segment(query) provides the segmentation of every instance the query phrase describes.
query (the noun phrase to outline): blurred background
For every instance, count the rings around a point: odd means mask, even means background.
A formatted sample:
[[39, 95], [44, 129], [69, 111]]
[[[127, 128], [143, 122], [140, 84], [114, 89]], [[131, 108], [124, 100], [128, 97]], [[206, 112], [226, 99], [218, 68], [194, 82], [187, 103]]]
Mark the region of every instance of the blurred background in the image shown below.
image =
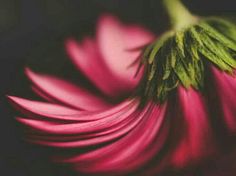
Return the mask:
[[[110, 13], [116, 16], [126, 23], [134, 23], [142, 25], [157, 34], [161, 34], [168, 26], [167, 20], [160, 4], [162, 0], [0, 0], [0, 103], [0, 175], [9, 176], [75, 176], [75, 173], [71, 172], [65, 167], [60, 167], [49, 162], [47, 158], [51, 150], [30, 145], [23, 141], [21, 132], [16, 123], [12, 112], [6, 102], [5, 95], [10, 93], [19, 95], [29, 91], [25, 85], [26, 81], [23, 76], [22, 69], [25, 64], [32, 66], [36, 70], [46, 70], [51, 73], [60, 74], [63, 76], [73, 75], [75, 68], [68, 62], [63, 49], [63, 40], [68, 37], [73, 36], [79, 39], [86, 35], [94, 35], [95, 29], [96, 21], [101, 14], [106, 13]], [[201, 15], [217, 15], [226, 16], [234, 20], [236, 19], [236, 6], [234, 0], [184, 0], [185, 4], [195, 13]], [[197, 175], [201, 176], [215, 175], [226, 176], [236, 172], [235, 164], [236, 162], [236, 154], [230, 153], [222, 157], [217, 158], [213, 161], [187, 171], [180, 175]], [[63, 72], [64, 67], [71, 67], [70, 71]], [[80, 79], [80, 74], [75, 76], [69, 79]], [[166, 175], [173, 175], [170, 172]], [[84, 82], [85, 85], [89, 83]], [[55, 59], [57, 60], [56, 66]]]

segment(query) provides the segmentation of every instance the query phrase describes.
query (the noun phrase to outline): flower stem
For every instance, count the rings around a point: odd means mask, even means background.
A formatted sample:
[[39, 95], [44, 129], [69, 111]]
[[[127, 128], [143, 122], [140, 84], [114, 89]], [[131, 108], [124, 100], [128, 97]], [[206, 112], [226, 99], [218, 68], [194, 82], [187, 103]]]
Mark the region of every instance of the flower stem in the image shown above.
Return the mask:
[[196, 17], [190, 13], [190, 11], [185, 7], [181, 1], [182, 0], [161, 0], [163, 1], [163, 5], [165, 8], [167, 13], [168, 13], [171, 23], [173, 29], [178, 30], [179, 30], [191, 24], [192, 24], [196, 23], [197, 19], [197, 17]]

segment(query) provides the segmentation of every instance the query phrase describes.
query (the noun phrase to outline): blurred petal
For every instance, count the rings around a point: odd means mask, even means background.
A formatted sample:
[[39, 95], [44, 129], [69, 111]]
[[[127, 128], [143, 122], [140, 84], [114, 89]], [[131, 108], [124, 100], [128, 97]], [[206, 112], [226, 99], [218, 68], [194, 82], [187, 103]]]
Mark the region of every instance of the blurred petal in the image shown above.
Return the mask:
[[77, 67], [89, 80], [93, 82], [95, 86], [99, 89], [105, 94], [110, 96], [117, 97], [122, 94], [124, 93], [119, 88], [123, 85], [118, 82], [117, 83], [117, 78], [113, 75], [105, 64], [98, 50], [96, 43], [89, 39], [85, 39], [82, 44], [80, 44], [74, 39], [71, 38], [66, 40], [66, 46], [67, 52], [73, 62]]
[[80, 44], [71, 38], [66, 41], [66, 48], [69, 55], [73, 62], [101, 91], [107, 95], [114, 97], [124, 94], [134, 89], [142, 76], [142, 70], [135, 78], [135, 74], [138, 68], [138, 63], [132, 64], [137, 59], [141, 52], [137, 48], [149, 43], [154, 37], [150, 33], [140, 27], [134, 26], [125, 26], [120, 23], [116, 18], [109, 16], [105, 16], [99, 20], [97, 36], [98, 38], [97, 42], [87, 38]]
[[174, 165], [178, 167], [182, 167], [190, 164], [205, 158], [210, 155], [214, 152], [214, 140], [212, 135], [212, 131], [204, 101], [200, 93], [192, 89], [185, 90], [182, 86], [178, 89], [179, 97], [179, 105], [181, 109], [176, 115], [180, 118], [176, 124], [176, 133], [180, 134], [180, 141], [178, 145], [174, 155], [173, 154], [173, 159]]
[[[141, 119], [134, 112], [137, 106], [130, 107], [129, 105], [129, 109], [122, 109], [122, 111], [103, 119], [103, 120], [93, 122], [81, 123], [72, 123], [65, 125], [61, 125], [47, 124], [53, 128], [63, 128], [67, 126], [73, 130], [73, 133], [68, 133], [68, 130], [63, 130], [63, 134], [59, 133], [60, 137], [55, 136], [47, 137], [51, 135], [43, 136], [38, 136], [33, 135], [31, 138], [31, 142], [36, 143], [43, 145], [58, 147], [66, 148], [79, 147], [90, 147], [96, 145], [105, 143], [111, 141], [113, 141], [126, 134], [131, 130], [138, 124]], [[43, 132], [49, 132], [43, 128], [39, 126], [41, 122], [37, 121], [33, 121], [36, 123], [37, 127], [35, 128], [33, 123], [27, 120], [26, 123], [35, 129], [43, 130]], [[81, 130], [77, 130], [76, 131], [77, 127], [84, 129], [81, 134]], [[61, 137], [65, 133], [66, 135], [62, 141]], [[108, 123], [104, 123], [105, 120]], [[58, 133], [58, 129], [56, 130]], [[55, 132], [52, 133], [55, 134]], [[76, 124], [76, 128], [75, 127]]]
[[44, 92], [48, 96], [53, 98], [62, 103], [74, 108], [92, 111], [107, 108], [110, 106], [103, 100], [95, 95], [94, 95], [83, 89], [64, 80], [62, 80], [52, 76], [37, 74], [29, 69], [28, 67], [26, 70], [26, 74], [29, 78], [35, 85], [37, 88]]
[[49, 103], [45, 102], [34, 101], [25, 99], [18, 97], [12, 96], [8, 96], [8, 98], [16, 104], [21, 106], [23, 108], [29, 110], [33, 112], [38, 112], [39, 114], [45, 112], [49, 114], [59, 115], [63, 115], [74, 114], [79, 112], [78, 110], [72, 109], [68, 107], [63, 106]]
[[52, 103], [58, 102], [56, 100], [51, 97], [49, 97], [46, 93], [41, 90], [36, 86], [35, 85], [31, 85], [31, 87], [32, 91], [40, 97], [43, 98], [43, 99], [48, 101], [49, 102], [54, 102]]
[[136, 87], [142, 76], [142, 70], [135, 78], [135, 74], [138, 68], [139, 63], [134, 64], [132, 65], [139, 56], [141, 52], [141, 50], [136, 49], [149, 43], [153, 40], [154, 36], [149, 32], [142, 28], [137, 26], [126, 26], [119, 22], [119, 20], [113, 17], [109, 16], [103, 16], [100, 20], [98, 25], [97, 38], [98, 46], [100, 50], [102, 58], [104, 62], [110, 70], [110, 74], [113, 75], [115, 81], [110, 83], [113, 84], [116, 82], [116, 85], [120, 85], [118, 90], [112, 89], [111, 92], [112, 96], [118, 91], [124, 92], [127, 91], [131, 91], [135, 87]]
[[224, 116], [224, 120], [226, 124], [230, 131], [231, 132], [235, 134], [236, 130], [236, 79], [235, 75], [230, 75], [217, 69], [217, 68], [212, 67], [212, 69], [215, 79], [216, 85], [217, 87], [216, 88], [220, 101], [219, 103], [221, 104], [220, 107], [222, 108]]
[[105, 118], [109, 117], [130, 107], [130, 104], [134, 104], [138, 105], [138, 102], [133, 100], [128, 100], [121, 103], [113, 107], [106, 110], [96, 111], [97, 112], [82, 111], [73, 109], [56, 104], [54, 104], [46, 102], [34, 101], [12, 96], [8, 96], [8, 97], [12, 104], [16, 106], [19, 110], [21, 113], [25, 114], [34, 119], [43, 120], [55, 120], [76, 121], [85, 122], [101, 120]]
[[[98, 117], [101, 118], [95, 121], [84, 122], [84, 123], [79, 122], [75, 122], [56, 124], [50, 122], [50, 123], [45, 122], [45, 120], [41, 119], [32, 119], [18, 118], [18, 120], [34, 129], [36, 129], [45, 133], [52, 134], [56, 134], [60, 135], [67, 134], [74, 134], [98, 132], [100, 131], [107, 130], [117, 124], [122, 122], [127, 118], [128, 118], [131, 113], [137, 108], [138, 104], [139, 103], [131, 102], [125, 108], [121, 109], [115, 113], [111, 109], [107, 110], [107, 113], [102, 113], [105, 114], [105, 117]], [[90, 115], [93, 116], [99, 116], [100, 114], [96, 112], [91, 112]], [[83, 116], [82, 114], [79, 116]], [[135, 104], [132, 106], [130, 105]], [[123, 105], [118, 105], [121, 106]]]
[[[69, 162], [75, 164], [75, 168], [81, 171], [88, 173], [115, 173], [123, 173], [128, 171], [132, 171], [138, 168], [152, 159], [163, 147], [165, 140], [167, 136], [164, 117], [165, 115], [165, 107], [155, 106], [150, 103], [148, 106], [135, 115], [135, 122], [137, 123], [134, 129], [121, 138], [116, 141], [112, 143], [94, 150], [81, 154], [67, 158], [63, 159], [58, 158], [64, 162]], [[133, 123], [129, 124], [132, 126]]]
[[39, 118], [40, 117], [44, 120], [75, 120], [79, 121], [80, 119], [74, 115], [80, 116], [78, 115], [81, 114], [81, 111], [69, 108], [70, 107], [61, 106], [61, 105], [44, 102], [29, 100], [17, 97], [12, 96], [8, 96], [8, 97], [13, 104], [14, 105], [24, 114], [26, 114], [35, 118]]

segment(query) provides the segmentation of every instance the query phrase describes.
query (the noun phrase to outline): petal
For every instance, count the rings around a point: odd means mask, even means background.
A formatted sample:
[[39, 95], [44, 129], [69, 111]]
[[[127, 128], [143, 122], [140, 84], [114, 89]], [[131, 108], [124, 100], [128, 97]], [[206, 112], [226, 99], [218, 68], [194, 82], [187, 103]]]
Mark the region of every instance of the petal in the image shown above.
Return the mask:
[[85, 39], [82, 44], [79, 44], [75, 39], [71, 38], [66, 40], [65, 44], [66, 46], [67, 52], [73, 62], [76, 66], [94, 85], [101, 91], [108, 96], [117, 97], [124, 93], [123, 90], [120, 90], [120, 86], [123, 86], [117, 82], [117, 78], [113, 76], [108, 68], [105, 64], [98, 50], [98, 48], [95, 42], [94, 42], [90, 39]]
[[212, 67], [212, 69], [214, 76], [214, 80], [216, 84], [216, 90], [220, 100], [219, 102], [220, 104], [220, 108], [222, 108], [223, 114], [223, 119], [225, 122], [228, 128], [231, 133], [235, 133], [236, 131], [236, 79], [235, 75], [230, 75], [227, 73], [221, 71], [216, 68]]
[[74, 116], [76, 115], [79, 116], [82, 112], [78, 110], [72, 109], [68, 107], [63, 106], [56, 104], [45, 102], [44, 102], [29, 100], [13, 96], [8, 96], [10, 102], [18, 108], [20, 112], [29, 116], [31, 116], [35, 118], [44, 117], [40, 119], [46, 120], [50, 120], [48, 121], [54, 120], [75, 121], [79, 121], [78, 117]]
[[45, 113], [57, 115], [64, 115], [75, 114], [81, 111], [73, 109], [71, 109], [71, 108], [59, 105], [50, 103], [37, 101], [29, 100], [18, 97], [12, 96], [8, 96], [8, 97], [11, 101], [25, 109], [29, 110], [33, 112], [37, 112], [38, 114]]
[[[114, 17], [108, 16], [104, 16], [99, 20], [97, 34], [97, 39], [98, 45], [103, 61], [106, 65], [117, 82], [116, 83], [119, 87], [118, 91], [132, 91], [134, 87], [136, 87], [142, 76], [142, 70], [135, 78], [135, 72], [136, 74], [139, 64], [140, 63], [133, 64], [138, 58], [141, 53], [141, 50], [133, 50], [143, 46], [149, 43], [153, 40], [154, 36], [149, 32], [141, 27], [135, 26], [126, 26], [120, 23], [119, 20]], [[113, 96], [118, 90], [112, 89]], [[115, 84], [112, 81], [111, 84]]]
[[31, 85], [31, 90], [37, 95], [45, 100], [49, 102], [56, 103], [57, 101], [51, 97], [49, 97], [46, 93], [41, 90], [36, 86], [35, 85]]
[[134, 114], [130, 114], [132, 115], [127, 115], [127, 118], [121, 122], [114, 125], [108, 129], [100, 132], [92, 133], [81, 135], [82, 134], [69, 136], [64, 136], [62, 141], [62, 136], [58, 137], [54, 136], [35, 136], [35, 134], [30, 137], [32, 138], [28, 138], [31, 142], [36, 143], [42, 145], [57, 147], [67, 148], [90, 147], [96, 145], [100, 145], [104, 143], [106, 143], [110, 141], [113, 141], [126, 134], [131, 130], [138, 124], [141, 119], [136, 117], [138, 116]]
[[99, 96], [94, 95], [83, 89], [66, 81], [52, 76], [37, 74], [29, 69], [30, 68], [26, 68], [26, 74], [29, 78], [35, 85], [36, 87], [45, 93], [49, 97], [51, 97], [56, 100], [64, 104], [77, 109], [81, 109], [91, 111], [93, 111], [110, 107], [105, 101], [98, 97]]
[[176, 134], [179, 134], [179, 139], [177, 147], [173, 156], [173, 161], [174, 165], [178, 167], [182, 167], [187, 165], [198, 161], [203, 159], [210, 155], [214, 152], [214, 140], [212, 136], [212, 131], [208, 117], [208, 115], [204, 100], [200, 94], [200, 93], [192, 89], [187, 90], [181, 86], [178, 90], [179, 96], [179, 104], [180, 110], [175, 114], [178, 116], [175, 122], [172, 122], [175, 124]]
[[121, 24], [118, 20], [113, 17], [109, 16], [105, 16], [100, 19], [98, 24], [97, 41], [92, 41], [91, 39], [87, 38], [80, 44], [73, 39], [72, 38], [68, 39], [65, 43], [68, 55], [69, 55], [73, 62], [77, 67], [80, 70], [104, 93], [109, 96], [116, 97], [125, 94], [133, 89], [137, 85], [139, 81], [142, 76], [142, 70], [135, 78], [135, 74], [138, 68], [138, 63], [131, 65], [137, 59], [141, 52], [140, 50], [136, 50], [132, 51], [131, 50], [144, 45], [150, 42], [154, 38], [151, 34], [140, 27], [134, 26], [125, 26]]
[[136, 116], [136, 119], [139, 119], [138, 125], [131, 131], [127, 135], [108, 145], [86, 153], [64, 159], [64, 163], [65, 162], [75, 163], [75, 168], [81, 171], [88, 173], [122, 173], [130, 171], [133, 171], [133, 169], [137, 169], [145, 163], [151, 160], [155, 154], [156, 156], [162, 147], [167, 136], [167, 133], [162, 133], [164, 128], [164, 121], [165, 107], [158, 107], [160, 106], [153, 107], [149, 105]]
[[[78, 119], [80, 118], [84, 119], [89, 116], [97, 116], [98, 120], [85, 122], [75, 121], [77, 122], [72, 122], [68, 121], [67, 123], [63, 122], [59, 123], [51, 123], [51, 121], [45, 121], [45, 119], [34, 119], [18, 118], [19, 121], [24, 124], [32, 128], [47, 134], [65, 135], [74, 134], [72, 135], [78, 134], [93, 133], [108, 130], [114, 126], [125, 121], [134, 110], [138, 107], [138, 103], [133, 101], [129, 101], [129, 105], [128, 103], [124, 108], [122, 104], [121, 104], [117, 106], [123, 107], [122, 109], [116, 108], [117, 107], [113, 108], [117, 110], [119, 110], [114, 113], [113, 109], [107, 109], [106, 113], [102, 112], [100, 113], [96, 112], [92, 112], [88, 114], [80, 114]], [[31, 110], [35, 111], [34, 110], [31, 106]], [[58, 117], [57, 115], [55, 118]]]
[[[96, 145], [110, 141], [114, 140], [123, 135], [124, 135], [137, 125], [142, 118], [138, 118], [136, 113], [134, 113], [137, 108], [139, 103], [133, 100], [122, 103], [119, 108], [116, 107], [112, 109], [107, 111], [107, 113], [102, 112], [100, 113], [90, 113], [91, 116], [96, 115], [98, 116], [102, 114], [105, 116], [99, 120], [92, 122], [84, 122], [86, 123], [68, 121], [67, 115], [64, 119], [67, 121], [54, 122], [50, 121], [49, 122], [46, 118], [42, 119], [32, 119], [17, 117], [18, 121], [31, 128], [32, 134], [28, 135], [28, 140], [31, 142], [43, 145], [66, 148], [81, 147]], [[15, 103], [20, 104], [21, 109], [23, 105], [25, 109], [30, 109], [31, 112], [41, 113], [47, 111], [52, 112], [55, 113], [54, 110], [60, 109], [62, 108], [48, 103], [36, 102], [14, 97], [8, 97]], [[41, 107], [42, 108], [42, 112], [39, 112]], [[56, 118], [61, 117], [59, 116], [53, 117]], [[83, 117], [83, 114], [79, 115]], [[67, 112], [70, 113], [70, 111]]]
[[85, 122], [94, 121], [102, 119], [109, 117], [114, 114], [121, 112], [124, 109], [130, 106], [130, 104], [134, 103], [134, 104], [138, 105], [138, 102], [132, 100], [128, 100], [121, 103], [107, 110], [95, 111], [97, 112], [82, 111], [69, 108], [70, 107], [63, 106], [53, 103], [44, 102], [29, 100], [17, 97], [12, 96], [8, 96], [9, 100], [24, 114], [31, 117], [31, 116], [35, 119], [47, 120], [48, 119], [49, 121], [53, 120], [57, 120], [62, 121], [60, 120], [71, 121], [76, 121]]

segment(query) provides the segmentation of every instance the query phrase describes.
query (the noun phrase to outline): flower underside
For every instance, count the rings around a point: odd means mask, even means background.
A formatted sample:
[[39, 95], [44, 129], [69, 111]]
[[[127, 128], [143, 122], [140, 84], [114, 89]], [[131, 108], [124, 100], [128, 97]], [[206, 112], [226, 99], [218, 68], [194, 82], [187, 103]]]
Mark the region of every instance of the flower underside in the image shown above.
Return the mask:
[[138, 94], [143, 97], [143, 103], [150, 99], [155, 101], [161, 103], [168, 97], [169, 93], [181, 84], [183, 87], [188, 88], [192, 87], [197, 90], [201, 91], [204, 85], [204, 73], [206, 69], [206, 64], [211, 63], [213, 64], [221, 70], [233, 75], [234, 70], [236, 67], [236, 29], [235, 25], [223, 19], [215, 18], [206, 18], [198, 23], [177, 31], [171, 31], [166, 33], [159, 39], [144, 49], [142, 57], [142, 62], [146, 67], [146, 71], [143, 80], [138, 89]]

